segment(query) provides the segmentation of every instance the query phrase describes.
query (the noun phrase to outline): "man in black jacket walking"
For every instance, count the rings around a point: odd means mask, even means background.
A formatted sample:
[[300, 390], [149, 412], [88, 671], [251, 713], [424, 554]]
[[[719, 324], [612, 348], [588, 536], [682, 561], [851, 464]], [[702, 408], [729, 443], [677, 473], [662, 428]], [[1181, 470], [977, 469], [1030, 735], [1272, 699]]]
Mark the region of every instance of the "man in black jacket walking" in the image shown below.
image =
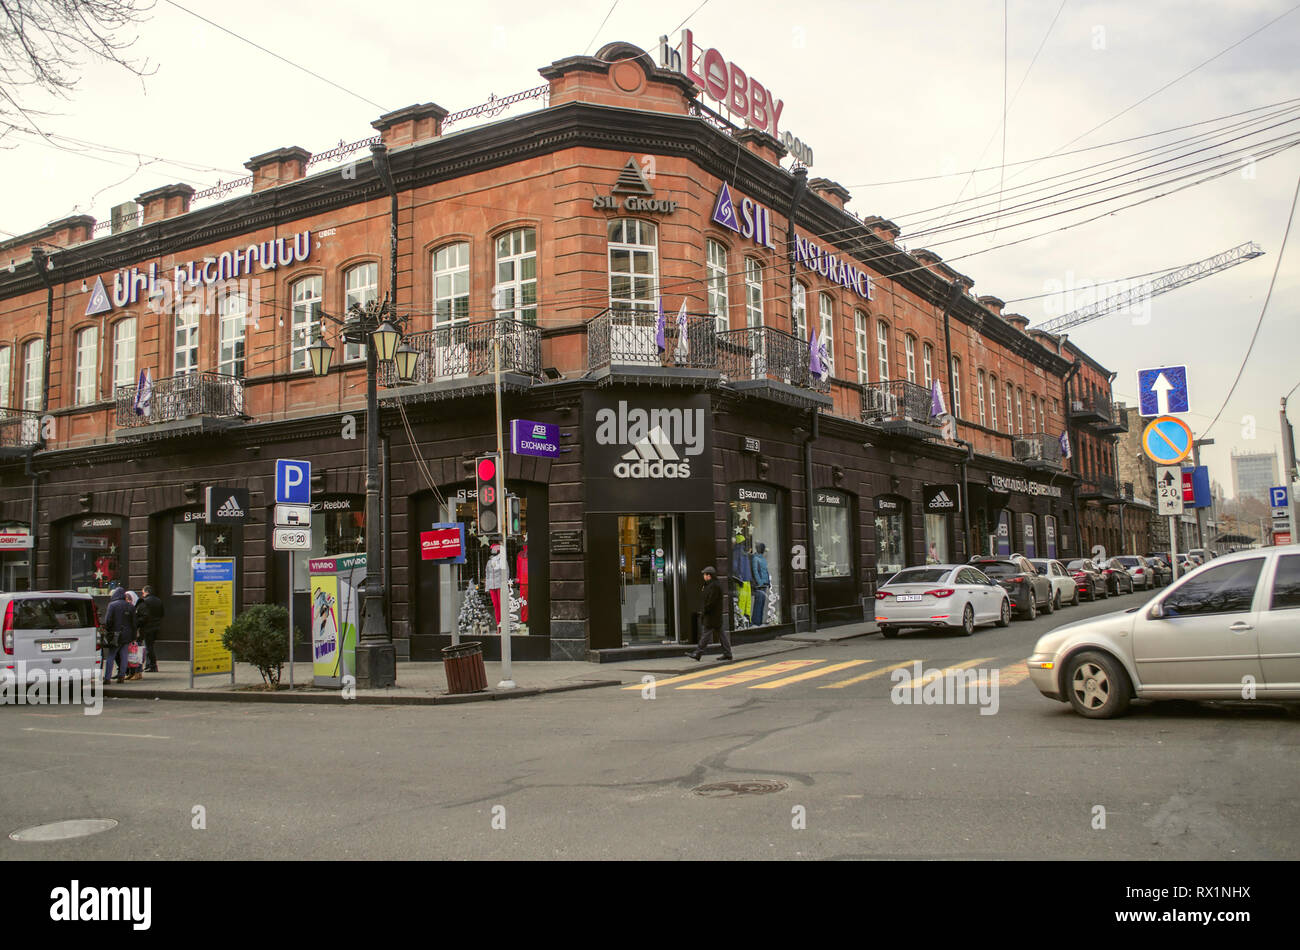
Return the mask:
[[155, 642], [158, 636], [164, 614], [163, 602], [153, 591], [152, 586], [145, 586], [142, 590], [143, 595], [136, 607], [137, 624], [146, 646], [146, 664], [143, 672], [158, 672], [155, 651]]
[[699, 662], [703, 653], [710, 646], [715, 632], [719, 634], [723, 650], [720, 660], [726, 661], [733, 659], [729, 634], [723, 627], [722, 619], [723, 593], [721, 585], [716, 578], [714, 568], [708, 565], [702, 572], [704, 579], [702, 590], [701, 629], [700, 639], [695, 650], [685, 655]]

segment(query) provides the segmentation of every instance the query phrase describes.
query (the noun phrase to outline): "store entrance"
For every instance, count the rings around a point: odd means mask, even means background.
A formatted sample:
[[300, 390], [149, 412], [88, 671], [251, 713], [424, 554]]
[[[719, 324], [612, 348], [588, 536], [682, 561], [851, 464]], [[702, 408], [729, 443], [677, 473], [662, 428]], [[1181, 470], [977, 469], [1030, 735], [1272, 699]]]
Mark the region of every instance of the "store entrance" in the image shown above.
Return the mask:
[[620, 627], [624, 645], [653, 642], [674, 642], [680, 640], [676, 619], [677, 610], [676, 595], [680, 583], [681, 562], [679, 543], [681, 535], [679, 517], [670, 515], [620, 515], [618, 521], [621, 622]]

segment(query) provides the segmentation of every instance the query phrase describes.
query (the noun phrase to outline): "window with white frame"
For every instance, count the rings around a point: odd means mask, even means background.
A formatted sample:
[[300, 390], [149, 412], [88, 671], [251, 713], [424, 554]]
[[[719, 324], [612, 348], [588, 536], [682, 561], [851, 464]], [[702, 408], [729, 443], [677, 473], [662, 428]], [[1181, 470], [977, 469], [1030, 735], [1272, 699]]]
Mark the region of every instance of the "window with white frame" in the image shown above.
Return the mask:
[[764, 325], [763, 302], [763, 290], [764, 268], [760, 261], [751, 257], [745, 258], [746, 312], [747, 327], [759, 327]]
[[117, 322], [113, 328], [112, 355], [113, 387], [136, 384], [136, 350], [137, 322], [135, 317], [127, 317]]
[[536, 231], [532, 228], [520, 228], [498, 236], [495, 243], [496, 257], [496, 282], [494, 288], [494, 309], [498, 318], [505, 318], [535, 325], [537, 321], [537, 270]]
[[10, 405], [10, 396], [12, 347], [0, 347], [0, 415], [3, 415]]
[[435, 252], [433, 278], [434, 328], [465, 323], [469, 321], [469, 269], [470, 247], [466, 241], [442, 247]]
[[916, 358], [915, 347], [916, 339], [909, 334], [905, 338], [906, 377], [909, 382], [916, 383]]
[[1038, 400], [1040, 424], [1039, 431], [1045, 433], [1048, 431], [1047, 426], [1046, 401], [1046, 396]]
[[291, 287], [292, 315], [292, 352], [291, 369], [297, 371], [311, 368], [309, 349], [321, 331], [322, 287], [323, 282], [321, 276], [311, 276], [298, 281]]
[[870, 364], [868, 326], [868, 315], [859, 310], [854, 312], [856, 355], [858, 370], [858, 383], [865, 384], [870, 383]]
[[200, 318], [200, 304], [197, 298], [187, 298], [178, 304], [175, 315], [173, 361], [173, 374], [180, 375], [198, 372]]
[[615, 219], [608, 222], [608, 250], [610, 293], [610, 307], [614, 309], [654, 312], [657, 308], [658, 284], [657, 261], [657, 229], [654, 224], [636, 219]]
[[827, 355], [826, 364], [826, 371], [833, 376], [834, 371], [835, 349], [834, 318], [834, 299], [831, 294], [821, 293], [819, 297], [819, 314], [820, 330], [819, 343], [824, 344], [824, 349]]
[[709, 239], [707, 243], [706, 258], [707, 307], [709, 312], [715, 315], [716, 329], [720, 332], [729, 329], [729, 313], [727, 259], [727, 247], [719, 241]]
[[[359, 305], [363, 310], [378, 299], [378, 276], [379, 270], [377, 262], [366, 262], [348, 269], [344, 274], [345, 294], [344, 307], [345, 319], [353, 304]], [[365, 358], [365, 348], [363, 343], [345, 343], [344, 352], [344, 361], [357, 361]]]
[[1031, 393], [1029, 398], [1030, 400], [1030, 431], [1034, 430], [1038, 419], [1038, 400], [1036, 394]]
[[40, 411], [44, 389], [43, 368], [43, 339], [37, 338], [30, 341], [24, 346], [23, 371], [23, 396], [22, 409], [29, 411]]
[[877, 346], [878, 372], [881, 383], [886, 382], [890, 379], [889, 345], [888, 343], [889, 331], [888, 323], [880, 319], [877, 323], [877, 332], [876, 336]]
[[1024, 435], [1023, 414], [1023, 390], [1017, 387], [1015, 397], [1017, 421], [1016, 434]]
[[928, 390], [932, 389], [933, 379], [933, 347], [928, 343], [923, 345], [923, 373], [924, 385]]
[[793, 315], [792, 322], [792, 331], [795, 336], [805, 341], [810, 339], [807, 316], [807, 287], [797, 280], [794, 284], [794, 290], [792, 304]]
[[1014, 385], [1010, 382], [1005, 383], [1005, 406], [1006, 428], [1007, 434], [1014, 434], [1015, 430], [1014, 425], [1013, 409], [1014, 399]]
[[998, 430], [998, 382], [996, 376], [990, 374], [989, 381], [989, 395], [990, 425], [992, 429]]
[[951, 365], [951, 377], [950, 381], [952, 398], [952, 405], [951, 410], [954, 417], [960, 419], [961, 417], [961, 393], [960, 389], [961, 369], [960, 359], [953, 355]]
[[95, 401], [97, 396], [98, 344], [98, 327], [90, 326], [77, 332], [75, 346], [75, 405], [86, 405]]
[[981, 425], [987, 425], [986, 408], [986, 378], [985, 371], [981, 370], [978, 373], [978, 403], [979, 421]]
[[219, 344], [218, 374], [239, 378], [243, 376], [245, 371], [245, 336], [247, 309], [244, 294], [232, 292], [221, 297], [219, 303], [218, 346]]

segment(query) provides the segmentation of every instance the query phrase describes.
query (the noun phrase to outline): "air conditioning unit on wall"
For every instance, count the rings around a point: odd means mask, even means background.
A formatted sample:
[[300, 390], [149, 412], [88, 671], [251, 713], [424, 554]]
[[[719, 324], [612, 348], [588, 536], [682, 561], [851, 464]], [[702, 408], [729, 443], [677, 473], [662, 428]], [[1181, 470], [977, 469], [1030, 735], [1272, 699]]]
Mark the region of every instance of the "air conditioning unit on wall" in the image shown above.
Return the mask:
[[1041, 439], [1014, 439], [1013, 444], [1013, 458], [1021, 460], [1041, 459], [1043, 454], [1043, 444]]

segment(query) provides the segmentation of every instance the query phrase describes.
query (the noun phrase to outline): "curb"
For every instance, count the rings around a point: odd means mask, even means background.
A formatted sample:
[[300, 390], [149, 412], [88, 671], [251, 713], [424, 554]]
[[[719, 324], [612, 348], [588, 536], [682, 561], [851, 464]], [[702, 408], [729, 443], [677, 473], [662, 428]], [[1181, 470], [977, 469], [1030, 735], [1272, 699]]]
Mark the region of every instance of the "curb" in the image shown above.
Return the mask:
[[525, 687], [508, 690], [490, 690], [478, 693], [427, 695], [395, 695], [361, 694], [352, 699], [345, 699], [337, 692], [298, 692], [271, 693], [255, 691], [148, 689], [133, 690], [105, 689], [102, 694], [107, 698], [162, 700], [272, 703], [308, 705], [444, 705], [501, 700], [622, 685], [620, 680], [594, 680], [577, 683], [543, 687]]

